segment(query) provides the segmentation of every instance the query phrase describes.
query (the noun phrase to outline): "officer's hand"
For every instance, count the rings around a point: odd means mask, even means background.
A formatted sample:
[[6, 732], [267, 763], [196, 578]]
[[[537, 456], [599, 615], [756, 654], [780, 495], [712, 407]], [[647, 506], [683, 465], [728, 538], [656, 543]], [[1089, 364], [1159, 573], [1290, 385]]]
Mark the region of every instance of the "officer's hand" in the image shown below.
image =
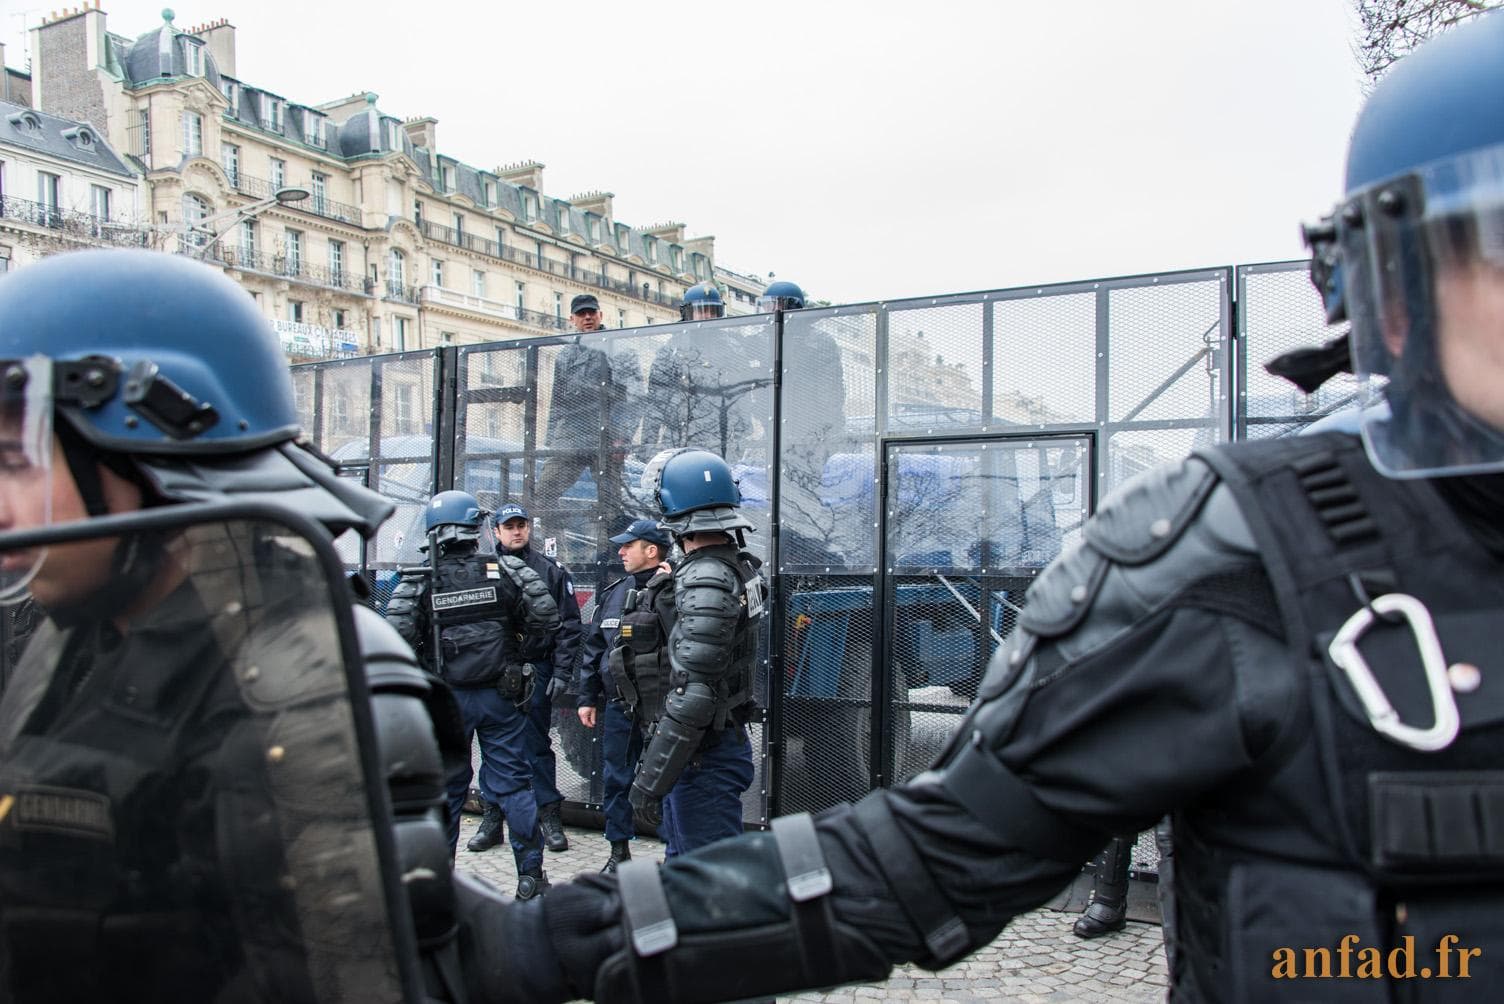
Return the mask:
[[543, 966], [538, 960], [554, 958], [541, 903], [514, 903], [508, 895], [477, 876], [457, 872], [453, 874], [460, 966], [470, 1000], [507, 1004], [524, 1001], [563, 1001], [580, 996], [568, 983], [568, 976], [557, 963]]
[[662, 821], [661, 799], [634, 784], [630, 790], [629, 801], [635, 811], [640, 814], [644, 821], [656, 828]]
[[569, 681], [567, 675], [552, 675], [546, 685], [545, 693], [547, 698], [551, 701], [564, 695], [568, 689]]
[[592, 705], [588, 705], [583, 707], [578, 708], [578, 717], [582, 724], [587, 728], [593, 729], [596, 725], [597, 717], [596, 708]]

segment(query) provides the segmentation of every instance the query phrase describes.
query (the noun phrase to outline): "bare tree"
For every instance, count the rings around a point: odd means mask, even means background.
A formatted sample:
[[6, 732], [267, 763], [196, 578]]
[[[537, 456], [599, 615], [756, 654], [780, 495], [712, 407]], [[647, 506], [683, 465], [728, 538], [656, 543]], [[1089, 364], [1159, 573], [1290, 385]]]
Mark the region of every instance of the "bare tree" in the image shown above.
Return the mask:
[[1366, 89], [1371, 89], [1392, 64], [1424, 41], [1486, 11], [1500, 6], [1504, 0], [1353, 0], [1359, 23], [1359, 36], [1353, 47], [1366, 81]]

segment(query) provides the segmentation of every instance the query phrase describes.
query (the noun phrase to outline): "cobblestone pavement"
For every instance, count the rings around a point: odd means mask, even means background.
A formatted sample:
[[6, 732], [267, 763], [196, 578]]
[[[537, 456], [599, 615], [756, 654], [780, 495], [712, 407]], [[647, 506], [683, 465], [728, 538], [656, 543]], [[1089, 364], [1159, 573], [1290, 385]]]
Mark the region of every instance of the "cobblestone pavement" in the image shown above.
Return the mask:
[[[834, 990], [783, 997], [779, 1001], [818, 1002], [932, 1001], [941, 1002], [1050, 1002], [1133, 1002], [1143, 1004], [1164, 1000], [1167, 979], [1159, 926], [1131, 922], [1124, 931], [1090, 942], [1075, 938], [1070, 931], [1075, 915], [1042, 908], [1015, 919], [995, 942], [939, 973], [902, 966], [884, 983], [847, 986]], [[567, 827], [571, 847], [563, 853], [547, 853], [545, 867], [552, 882], [566, 881], [577, 873], [599, 870], [610, 850], [601, 832]], [[464, 847], [480, 817], [463, 816], [457, 867], [485, 877], [507, 892], [515, 889], [515, 870], [508, 844], [480, 853], [468, 853]], [[662, 844], [645, 838], [633, 842], [633, 856], [662, 858]]]

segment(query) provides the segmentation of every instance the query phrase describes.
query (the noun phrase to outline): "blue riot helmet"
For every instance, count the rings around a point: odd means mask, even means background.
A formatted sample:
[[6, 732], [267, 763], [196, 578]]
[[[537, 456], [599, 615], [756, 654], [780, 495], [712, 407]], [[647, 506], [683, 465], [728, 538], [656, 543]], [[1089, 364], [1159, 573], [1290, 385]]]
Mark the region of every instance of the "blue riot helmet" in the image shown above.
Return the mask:
[[[441, 544], [466, 540], [478, 544], [483, 538], [482, 529], [488, 515], [474, 496], [464, 491], [451, 490], [438, 493], [432, 497], [425, 511], [425, 532]], [[426, 550], [426, 544], [419, 547]]]
[[801, 287], [791, 281], [779, 280], [769, 284], [757, 300], [757, 312], [772, 312], [802, 309], [805, 305], [805, 296]]
[[139, 485], [148, 504], [234, 499], [267, 500], [301, 511], [337, 533], [352, 526], [368, 537], [393, 509], [390, 503], [360, 485], [336, 477], [328, 462], [299, 444], [300, 424], [287, 362], [270, 325], [247, 293], [217, 269], [182, 257], [142, 250], [97, 250], [56, 255], [4, 278], [0, 283], [0, 374], [4, 374], [6, 425], [32, 443], [47, 422], [90, 516], [104, 515], [108, 508], [101, 486], [101, 464]]
[[1362, 390], [1364, 442], [1376, 467], [1392, 477], [1421, 477], [1504, 469], [1504, 164], [1504, 14], [1488, 14], [1429, 42], [1395, 65], [1372, 94], [1359, 117], [1349, 146], [1345, 197], [1333, 216], [1342, 297], [1350, 323], [1351, 363]]
[[686, 290], [680, 308], [680, 315], [682, 321], [716, 319], [725, 315], [725, 306], [719, 290], [712, 282], [700, 282]]
[[741, 494], [729, 467], [722, 458], [705, 450], [683, 448], [663, 451], [653, 458], [645, 468], [642, 478], [643, 489], [651, 491], [663, 515], [663, 524], [676, 536], [703, 531], [723, 531], [728, 533], [756, 527], [740, 514]]

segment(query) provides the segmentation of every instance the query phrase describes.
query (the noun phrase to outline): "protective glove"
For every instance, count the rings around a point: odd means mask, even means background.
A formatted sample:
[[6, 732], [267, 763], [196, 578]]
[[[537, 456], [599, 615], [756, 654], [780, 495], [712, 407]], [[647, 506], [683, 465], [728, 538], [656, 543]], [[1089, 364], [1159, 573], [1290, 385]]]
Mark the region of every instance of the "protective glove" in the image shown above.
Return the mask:
[[521, 1004], [525, 1002], [562, 1002], [579, 996], [568, 985], [566, 977], [553, 948], [543, 913], [542, 897], [520, 904], [479, 876], [458, 872], [453, 875], [458, 923], [460, 976], [470, 1000], [490, 1004]]
[[569, 678], [567, 674], [557, 674], [550, 677], [545, 690], [546, 697], [551, 701], [564, 696], [569, 688]]
[[662, 819], [661, 798], [650, 793], [635, 784], [630, 788], [629, 799], [630, 803], [634, 810], [641, 815], [642, 819], [650, 824], [653, 828], [657, 828], [661, 823]]

